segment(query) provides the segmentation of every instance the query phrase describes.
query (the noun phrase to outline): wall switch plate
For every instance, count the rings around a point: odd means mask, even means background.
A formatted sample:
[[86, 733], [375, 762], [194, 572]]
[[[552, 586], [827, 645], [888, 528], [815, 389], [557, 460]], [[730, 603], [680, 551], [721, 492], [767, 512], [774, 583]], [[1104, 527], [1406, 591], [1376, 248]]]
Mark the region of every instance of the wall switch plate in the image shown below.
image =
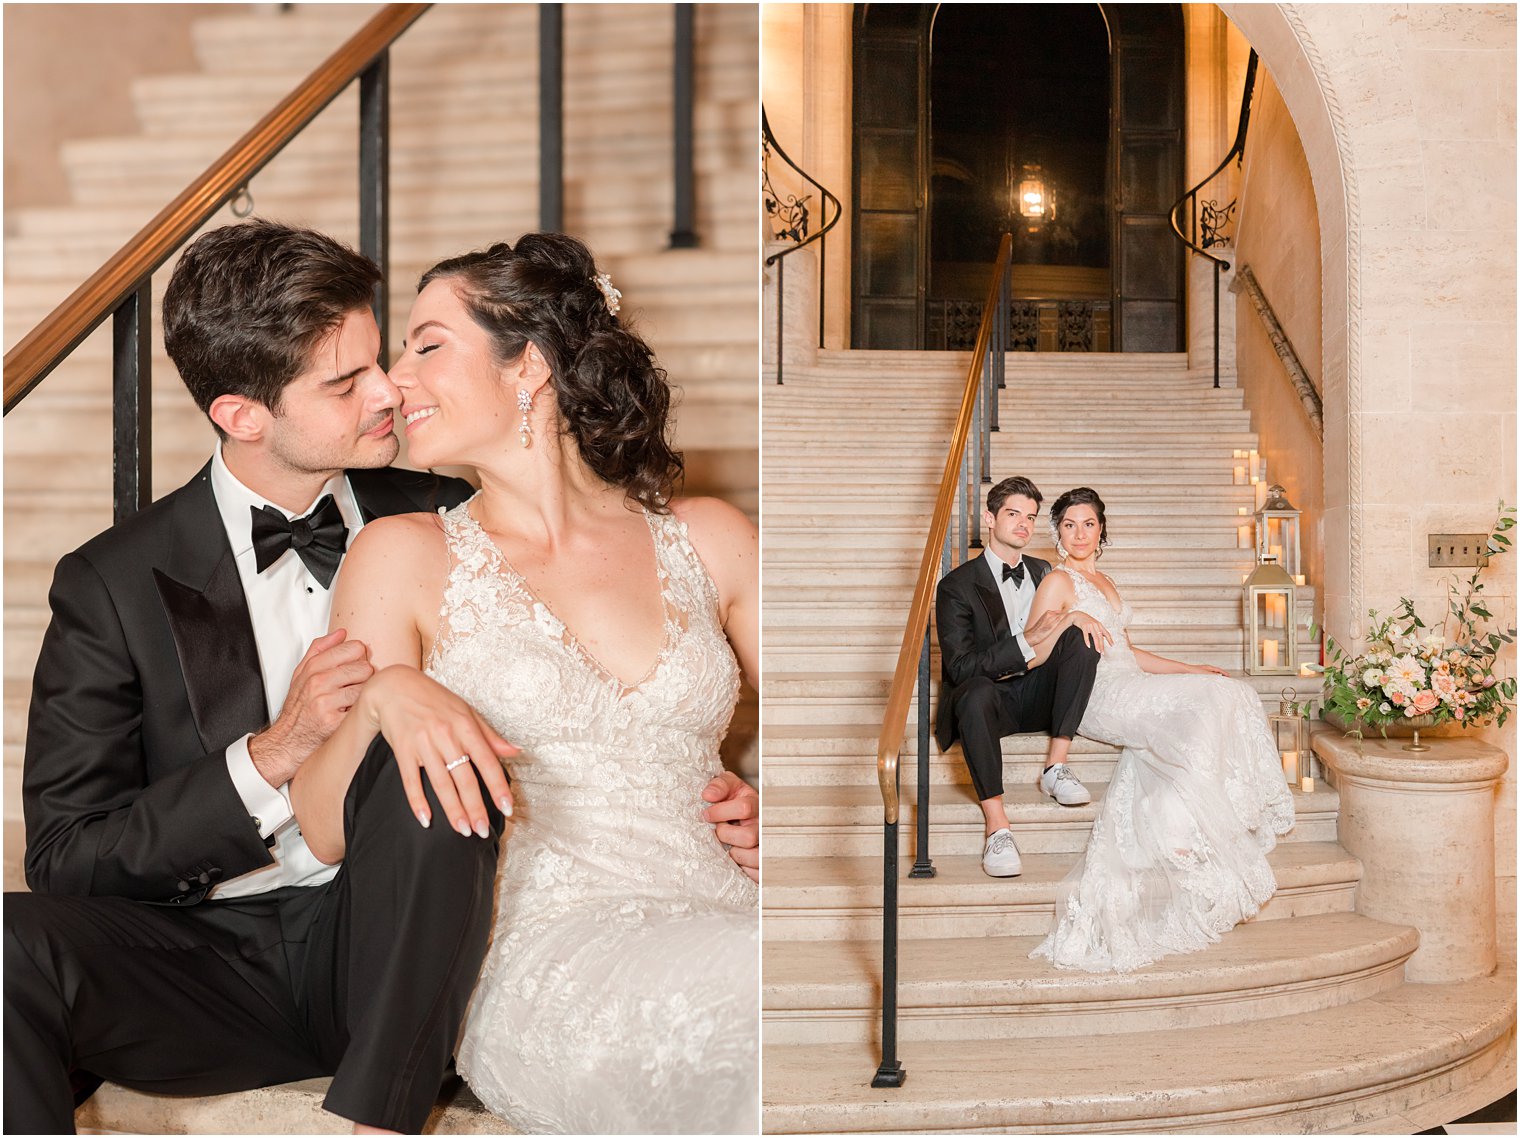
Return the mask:
[[1429, 566], [1435, 568], [1474, 566], [1485, 566], [1487, 562], [1487, 534], [1428, 534]]

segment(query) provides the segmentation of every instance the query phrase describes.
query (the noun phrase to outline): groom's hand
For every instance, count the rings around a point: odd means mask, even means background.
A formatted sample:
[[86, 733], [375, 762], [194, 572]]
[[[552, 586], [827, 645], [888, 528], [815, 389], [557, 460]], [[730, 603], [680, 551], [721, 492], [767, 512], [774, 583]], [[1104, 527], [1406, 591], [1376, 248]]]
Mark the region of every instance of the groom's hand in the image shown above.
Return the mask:
[[729, 855], [752, 880], [759, 881], [759, 799], [756, 790], [734, 773], [725, 771], [712, 779], [702, 793], [702, 799], [713, 804], [704, 810], [704, 818], [714, 824], [717, 837], [727, 849]]
[[291, 779], [308, 756], [332, 734], [374, 671], [364, 642], [346, 639], [346, 630], [340, 629], [314, 640], [294, 671], [284, 705], [275, 721], [264, 731], [249, 739], [248, 751], [255, 768], [272, 787], [279, 788]]

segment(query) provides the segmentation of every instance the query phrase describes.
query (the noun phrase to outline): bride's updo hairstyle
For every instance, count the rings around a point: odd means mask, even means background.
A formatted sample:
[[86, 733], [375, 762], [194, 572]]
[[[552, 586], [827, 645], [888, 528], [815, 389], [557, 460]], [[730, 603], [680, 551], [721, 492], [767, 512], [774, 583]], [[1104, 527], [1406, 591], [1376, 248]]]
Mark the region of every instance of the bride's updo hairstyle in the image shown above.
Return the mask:
[[578, 239], [558, 233], [529, 233], [512, 245], [505, 242], [440, 262], [421, 276], [418, 292], [437, 279], [451, 281], [475, 322], [489, 335], [497, 362], [504, 366], [518, 359], [531, 341], [546, 358], [562, 422], [589, 468], [603, 480], [624, 490], [629, 499], [654, 512], [663, 513], [685, 466], [665, 438], [672, 394], [666, 377], [643, 338], [620, 325], [596, 279], [598, 271], [589, 249]]
[[1056, 544], [1060, 546], [1060, 534], [1059, 529], [1062, 519], [1069, 508], [1076, 505], [1087, 505], [1093, 508], [1096, 514], [1100, 529], [1100, 534], [1097, 553], [1100, 557], [1102, 550], [1108, 543], [1104, 503], [1096, 491], [1086, 487], [1077, 487], [1062, 493], [1052, 505], [1050, 516], [1051, 531]]

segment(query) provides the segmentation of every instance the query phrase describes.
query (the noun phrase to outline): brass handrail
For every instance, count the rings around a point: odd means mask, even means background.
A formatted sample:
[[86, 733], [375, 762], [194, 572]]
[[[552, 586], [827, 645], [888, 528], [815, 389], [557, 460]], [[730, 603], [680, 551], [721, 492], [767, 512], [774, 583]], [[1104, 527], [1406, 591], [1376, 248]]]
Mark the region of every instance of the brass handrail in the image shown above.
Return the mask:
[[[883, 798], [886, 825], [896, 825], [899, 816], [898, 763], [922, 645], [937, 582], [940, 556], [945, 542], [982, 379], [983, 362], [992, 339], [994, 321], [1000, 317], [1000, 287], [1011, 259], [1011, 234], [1003, 234], [976, 342], [968, 369], [960, 406], [928, 533], [879, 738], [877, 754], [878, 777]], [[928, 692], [920, 691], [919, 700], [928, 700]]]
[[7, 413], [60, 362], [207, 220], [429, 8], [429, 4], [389, 4], [359, 30], [68, 297], [4, 356], [4, 408]]

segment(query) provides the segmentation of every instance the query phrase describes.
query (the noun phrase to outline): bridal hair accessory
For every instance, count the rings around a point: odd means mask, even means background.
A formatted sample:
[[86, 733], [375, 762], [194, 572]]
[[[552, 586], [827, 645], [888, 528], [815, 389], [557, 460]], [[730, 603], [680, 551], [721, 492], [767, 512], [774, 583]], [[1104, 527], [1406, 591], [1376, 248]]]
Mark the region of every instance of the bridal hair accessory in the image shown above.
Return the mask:
[[470, 756], [466, 754], [446, 764], [445, 771], [452, 771], [462, 765], [470, 761]]
[[593, 282], [602, 294], [610, 313], [615, 316], [619, 313], [622, 295], [620, 291], [613, 286], [609, 274], [601, 272], [592, 277]]
[[532, 440], [532, 431], [529, 416], [532, 405], [532, 396], [525, 388], [519, 388], [517, 392], [517, 406], [522, 415], [522, 419], [519, 428], [519, 440], [522, 447], [527, 448], [531, 446]]

